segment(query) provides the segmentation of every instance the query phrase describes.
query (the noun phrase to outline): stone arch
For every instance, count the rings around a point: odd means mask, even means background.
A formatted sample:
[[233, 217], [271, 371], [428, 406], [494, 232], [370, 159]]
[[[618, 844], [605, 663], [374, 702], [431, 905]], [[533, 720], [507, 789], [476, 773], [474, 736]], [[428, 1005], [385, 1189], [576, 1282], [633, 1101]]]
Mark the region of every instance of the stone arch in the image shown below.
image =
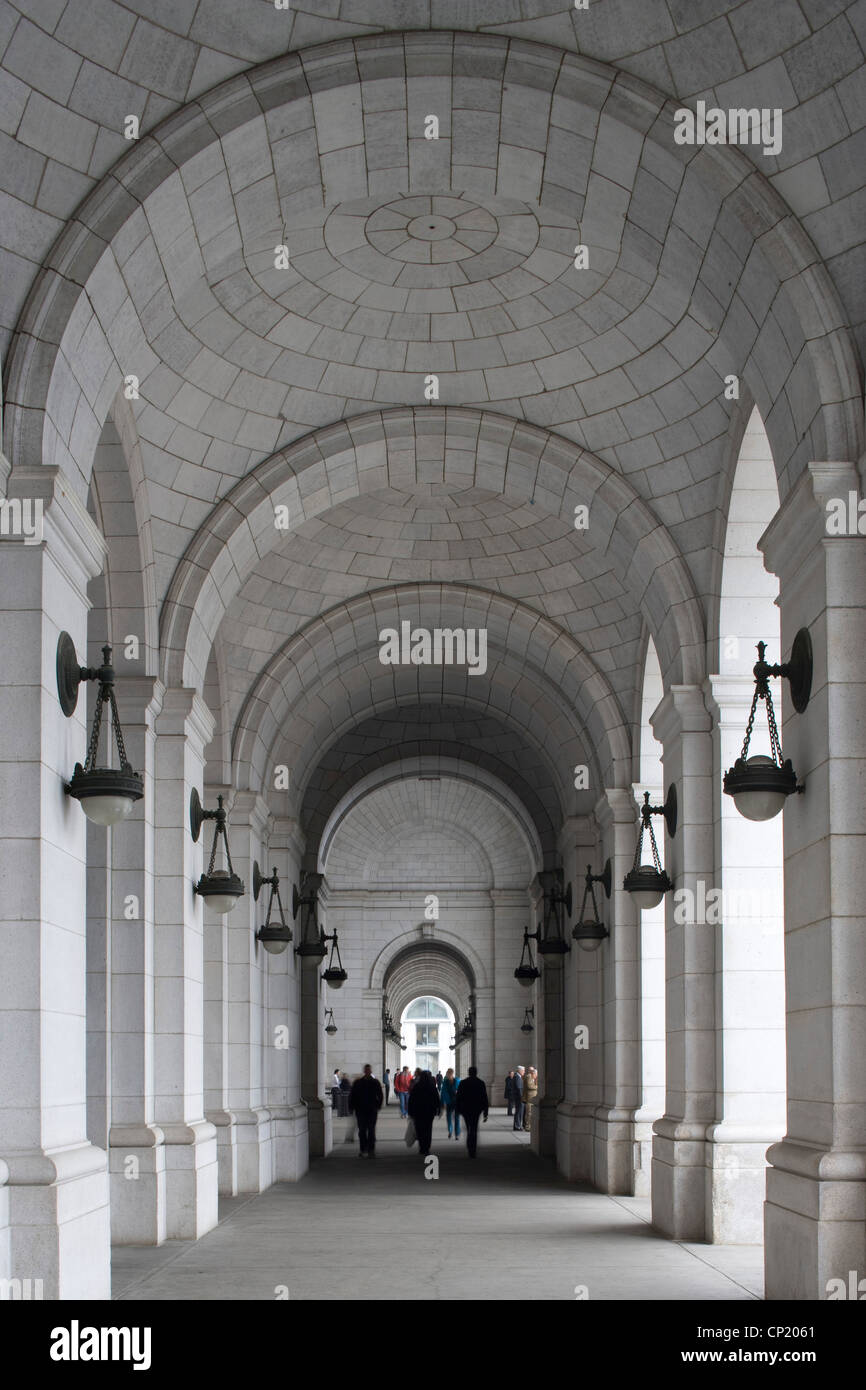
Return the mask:
[[422, 757], [406, 760], [395, 770], [392, 764], [379, 768], [358, 780], [332, 810], [317, 846], [317, 871], [325, 874], [330, 846], [343, 820], [358, 803], [375, 788], [410, 777], [445, 776], [481, 787], [511, 818], [535, 872], [543, 866], [543, 851], [538, 832], [525, 808], [515, 800], [512, 790], [490, 773], [469, 763], [450, 758]]
[[178, 566], [163, 608], [161, 623], [165, 683], [198, 686], [213, 634], [248, 571], [282, 536], [274, 524], [274, 507], [286, 504], [294, 526], [345, 498], [386, 485], [393, 469], [403, 482], [420, 474], [417, 441], [428, 433], [446, 436], [445, 478], [535, 500], [555, 514], [573, 518], [576, 504], [589, 505], [592, 543], [612, 557], [626, 585], [638, 596], [658, 643], [668, 681], [699, 680], [703, 659], [703, 618], [688, 569], [664, 526], [627, 481], [600, 459], [550, 432], [485, 411], [424, 406], [373, 413], [323, 428], [261, 463], [219, 502]]
[[447, 958], [462, 972], [470, 988], [486, 988], [489, 983], [487, 970], [482, 959], [470, 944], [462, 940], [450, 931], [438, 928], [435, 940], [422, 939], [407, 932], [397, 937], [383, 948], [371, 965], [368, 988], [372, 990], [384, 990], [395, 967], [400, 965], [403, 961], [427, 952]]
[[[570, 769], [577, 762], [589, 761], [598, 786], [617, 784], [603, 778], [628, 776], [630, 752], [628, 733], [619, 704], [607, 681], [577, 644], [552, 622], [518, 602], [464, 585], [404, 585], [374, 591], [337, 606], [282, 646], [251, 689], [235, 725], [233, 756], [238, 784], [264, 789], [274, 750], [308, 750], [297, 764], [296, 796], [300, 794], [322, 747], [365, 712], [397, 705], [402, 699], [450, 692], [463, 705], [499, 708], [507, 722], [516, 717], [525, 736], [542, 748], [547, 746], [550, 765], [565, 805], [572, 801]], [[454, 668], [379, 666], [378, 632], [396, 614], [435, 626], [445, 612], [467, 619], [456, 626], [486, 627], [488, 634], [488, 674], [475, 679]]]
[[[81, 492], [86, 487], [95, 440], [131, 352], [149, 366], [153, 355], [106, 248], [152, 193], [161, 189], [197, 154], [294, 102], [310, 109], [317, 129], [332, 114], [335, 93], [386, 73], [441, 74], [483, 72], [502, 102], [518, 97], [527, 111], [557, 112], [535, 150], [519, 153], [500, 136], [494, 169], [473, 171], [500, 196], [532, 198], [594, 221], [593, 200], [601, 186], [578, 131], [588, 131], [598, 147], [616, 130], [620, 140], [623, 185], [629, 185], [645, 148], [657, 150], [672, 183], [668, 225], [689, 228], [670, 248], [649, 238], [614, 205], [598, 220], [597, 248], [602, 276], [610, 269], [606, 255], [624, 248], [638, 280], [658, 275], [675, 321], [693, 303], [690, 330], [722, 345], [715, 366], [743, 372], [763, 412], [787, 492], [809, 458], [858, 459], [864, 437], [857, 357], [832, 282], [802, 226], [752, 163], [735, 147], [678, 147], [673, 140], [674, 103], [643, 82], [614, 68], [546, 46], [493, 34], [409, 32], [344, 40], [289, 54], [234, 77], [171, 115], [116, 163], [61, 233], [23, 308], [10, 355], [7, 390], [8, 450], [16, 467], [38, 460], [61, 467]], [[326, 194], [330, 201], [363, 196], [371, 186], [352, 161], [328, 161], [307, 176], [293, 146], [283, 152], [295, 179], [286, 195], [301, 202]], [[457, 110], [429, 178], [459, 189], [470, 179], [471, 164], [460, 164], [461, 143], [471, 151], [470, 129]], [[402, 193], [414, 162], [407, 156], [389, 174], [395, 195]], [[726, 265], [733, 256], [735, 279], [711, 273], [715, 249]], [[182, 299], [184, 269], [177, 263], [175, 301]]]

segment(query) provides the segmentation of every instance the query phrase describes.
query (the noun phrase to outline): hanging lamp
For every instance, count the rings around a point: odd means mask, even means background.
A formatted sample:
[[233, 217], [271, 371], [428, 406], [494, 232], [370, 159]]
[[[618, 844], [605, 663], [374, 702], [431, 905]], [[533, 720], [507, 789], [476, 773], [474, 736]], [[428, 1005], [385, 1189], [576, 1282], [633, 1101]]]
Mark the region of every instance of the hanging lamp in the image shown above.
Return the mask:
[[[675, 785], [671, 785], [664, 805], [659, 807], [650, 806], [650, 792], [645, 792], [643, 805], [640, 812], [641, 820], [633, 865], [623, 882], [624, 889], [631, 894], [639, 909], [648, 910], [658, 905], [666, 892], [673, 888], [673, 883], [662, 868], [652, 820], [653, 815], [663, 815], [670, 835], [675, 835], [677, 824], [677, 797]], [[644, 835], [647, 831], [649, 835], [653, 860], [652, 864], [641, 864]]]
[[[781, 811], [787, 797], [795, 792], [802, 793], [805, 787], [799, 784], [790, 759], [784, 760], [769, 683], [769, 677], [785, 677], [790, 681], [792, 702], [796, 711], [801, 714], [809, 704], [813, 667], [811, 641], [808, 629], [802, 628], [796, 634], [789, 662], [770, 666], [765, 660], [766, 642], [757, 643], [758, 661], [754, 667], [755, 687], [741, 755], [724, 775], [722, 791], [732, 797], [737, 810], [747, 819], [758, 822], [770, 820]], [[748, 755], [759, 700], [765, 704], [771, 754]]]
[[[65, 716], [70, 717], [76, 708], [79, 686], [84, 681], [99, 681], [99, 686], [85, 764], [76, 763], [70, 783], [64, 785], [64, 792], [78, 801], [87, 817], [93, 823], [102, 826], [116, 825], [129, 815], [136, 801], [144, 797], [143, 777], [134, 771], [127, 758], [115, 694], [115, 673], [112, 663], [111, 645], [102, 646], [103, 662], [101, 668], [86, 668], [79, 665], [73, 641], [66, 631], [59, 636], [56, 657], [56, 678], [59, 702]], [[112, 726], [119, 762], [119, 768], [98, 767], [96, 763], [103, 710], [107, 703], [110, 709]]]
[[[218, 796], [216, 810], [203, 809], [197, 789], [193, 788], [190, 798], [189, 812], [191, 833], [194, 842], [198, 841], [203, 821], [214, 820], [215, 826], [212, 846], [207, 873], [202, 874], [193, 891], [203, 898], [212, 910], [223, 915], [231, 911], [245, 891], [244, 883], [234, 872], [232, 864], [227, 833], [227, 815], [223, 803], [223, 795]], [[223, 842], [226, 864], [226, 869], [214, 869], [219, 841]]]
[[[285, 920], [279, 889], [279, 882], [277, 870], [273, 869], [271, 877], [263, 877], [259, 868], [258, 863], [254, 861], [252, 878], [254, 900], [258, 901], [262, 886], [271, 886], [265, 922], [256, 934], [256, 939], [261, 941], [266, 951], [273, 954], [283, 953], [293, 938], [292, 932]], [[271, 924], [271, 916], [275, 899], [279, 913], [279, 923]]]
[[[588, 952], [597, 950], [609, 933], [604, 924], [596, 899], [594, 884], [599, 883], [603, 886], [606, 897], [610, 898], [612, 882], [611, 862], [608, 858], [601, 874], [596, 875], [592, 873], [591, 865], [587, 865], [584, 893], [578, 920], [572, 932], [573, 939], [577, 941], [580, 948]], [[588, 918], [586, 915], [588, 897], [591, 904], [591, 911]]]

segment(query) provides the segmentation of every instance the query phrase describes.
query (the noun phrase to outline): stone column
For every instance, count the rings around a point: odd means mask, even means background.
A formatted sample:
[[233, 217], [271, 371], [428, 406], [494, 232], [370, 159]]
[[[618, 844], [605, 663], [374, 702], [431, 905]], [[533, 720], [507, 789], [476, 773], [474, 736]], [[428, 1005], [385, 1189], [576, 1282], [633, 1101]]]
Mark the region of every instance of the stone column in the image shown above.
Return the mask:
[[493, 981], [493, 993], [490, 1007], [495, 1011], [495, 1046], [489, 1074], [480, 1073], [487, 1084], [491, 1104], [501, 1107], [504, 1103], [504, 1082], [508, 1072], [521, 1062], [524, 1038], [520, 1031], [526, 1008], [535, 1003], [537, 987], [527, 988], [515, 981], [514, 970], [520, 962], [524, 929], [530, 922], [530, 911], [525, 890], [491, 888], [489, 892], [493, 910], [491, 977]]
[[[724, 773], [740, 755], [755, 683], [753, 677], [712, 675], [706, 683], [707, 703], [714, 717], [714, 782], [717, 874], [714, 882], [706, 882], [699, 906], [704, 931], [716, 943], [717, 1071], [716, 1122], [708, 1129], [706, 1157], [712, 1199], [709, 1204], [707, 1238], [715, 1242], [761, 1243], [767, 1148], [785, 1133], [784, 917], [782, 858], [782, 817], [761, 824], [744, 819], [722, 789]], [[756, 728], [751, 752], [767, 749], [766, 733]]]
[[[677, 890], [686, 890], [685, 909], [674, 913], [673, 893], [666, 894], [666, 1114], [654, 1124], [652, 1179], [653, 1225], [673, 1239], [704, 1240], [707, 1228], [705, 1150], [707, 1128], [715, 1118], [715, 1060], [714, 941], [703, 925], [694, 922], [699, 880], [712, 881], [714, 864], [711, 721], [698, 686], [672, 686], [652, 716], [653, 733], [663, 746], [664, 786], [676, 785], [679, 811], [676, 837], [665, 839], [667, 870]], [[657, 838], [665, 826], [662, 816], [654, 818]]]
[[[301, 999], [301, 1095], [307, 1109], [309, 1132], [309, 1153], [311, 1158], [325, 1156], [330, 1152], [332, 1145], [332, 1108], [330, 1095], [326, 1094], [324, 1014], [322, 966], [301, 965], [299, 960]], [[326, 914], [327, 892], [324, 877], [318, 874], [308, 876], [305, 892], [312, 892], [314, 883], [319, 886], [319, 925], [326, 930]], [[300, 944], [307, 909], [300, 908], [295, 935], [295, 946]]]
[[193, 843], [189, 822], [189, 800], [192, 789], [202, 790], [204, 749], [212, 735], [214, 719], [194, 689], [167, 689], [156, 722], [155, 823], [155, 929], [154, 933], [155, 1023], [154, 1052], [155, 1122], [165, 1136], [166, 1232], [169, 1239], [198, 1238], [217, 1223], [218, 1183], [216, 1130], [204, 1117], [203, 1074], [203, 939], [201, 902], [193, 890], [201, 874], [207, 821], [197, 844]]
[[[653, 1127], [665, 1110], [665, 902], [652, 909], [637, 910], [631, 902], [630, 895], [623, 892], [623, 897], [629, 898], [629, 908], [639, 918], [640, 1011], [640, 1103], [634, 1117], [635, 1162], [634, 1167], [634, 1196], [651, 1196]], [[639, 834], [638, 810], [643, 803], [644, 793], [649, 791], [652, 805], [663, 804], [665, 794], [660, 785], [645, 782], [632, 785], [634, 826], [633, 835]], [[664, 836], [657, 831], [659, 854], [664, 867]], [[622, 891], [622, 875], [614, 880]], [[626, 872], [632, 867], [629, 861]]]
[[630, 790], [609, 787], [595, 806], [595, 816], [603, 836], [596, 873], [609, 857], [612, 870], [612, 896], [608, 903], [601, 885], [596, 885], [599, 904], [611, 934], [599, 949], [602, 976], [604, 1085], [603, 1100], [594, 1113], [594, 1184], [604, 1192], [632, 1195], [635, 1184], [634, 1120], [641, 1098], [640, 964], [638, 914], [621, 884], [633, 861], [637, 828], [634, 803]]
[[[563, 985], [565, 956], [555, 954], [535, 955], [542, 973], [538, 991], [541, 1005], [541, 1022], [532, 1038], [538, 1045], [539, 1091], [534, 1109], [531, 1141], [534, 1150], [542, 1156], [556, 1157], [558, 1108], [564, 1097], [564, 1071], [563, 1058], [564, 1044]], [[542, 931], [545, 908], [541, 875], [537, 875], [534, 884], [535, 921]], [[547, 883], [554, 882], [552, 874]]]
[[601, 1002], [601, 952], [585, 952], [571, 940], [570, 932], [580, 913], [586, 864], [595, 862], [598, 856], [598, 831], [594, 817], [570, 817], [563, 826], [558, 845], [563, 862], [565, 882], [572, 885], [574, 908], [567, 927], [572, 948], [564, 972], [563, 1030], [564, 1052], [564, 1096], [557, 1109], [557, 1168], [569, 1179], [591, 1182], [593, 1173], [593, 1116], [602, 1097], [601, 1076], [603, 1053]]
[[[298, 882], [299, 867], [304, 853], [304, 841], [297, 822], [286, 817], [274, 817], [266, 855], [267, 867], [261, 862], [262, 871], [270, 874], [276, 866], [280, 878], [280, 892], [286, 918], [296, 938], [282, 954], [270, 954], [258, 943], [255, 948], [264, 973], [264, 1051], [265, 1103], [270, 1112], [273, 1137], [273, 1181], [296, 1181], [308, 1170], [309, 1160], [307, 1109], [301, 1098], [300, 971], [293, 947], [297, 939], [297, 925], [291, 918], [292, 886]], [[256, 924], [257, 928], [262, 925], [267, 904], [263, 889]]]
[[110, 899], [108, 960], [110, 1047], [110, 1108], [109, 1151], [112, 1241], [117, 1244], [159, 1244], [166, 1238], [165, 1155], [162, 1130], [154, 1124], [154, 793], [155, 717], [164, 697], [163, 683], [145, 676], [117, 677], [117, 695], [127, 751], [132, 765], [144, 775], [145, 794], [128, 818], [109, 830]]
[[766, 1297], [770, 1299], [825, 1299], [830, 1279], [866, 1278], [866, 923], [863, 864], [866, 857], [866, 760], [862, 743], [866, 720], [866, 548], [862, 535], [828, 535], [827, 501], [860, 494], [857, 470], [846, 464], [812, 463], [791, 492], [760, 542], [768, 569], [780, 578], [782, 656], [787, 660], [798, 628], [808, 627], [815, 662], [810, 704], [802, 715], [793, 713], [787, 680], [773, 681], [774, 695], [781, 686], [783, 747], [806, 791], [788, 798], [784, 809], [786, 998], [787, 1002], [787, 1134], [769, 1150], [765, 1218]]
[[68, 631], [83, 662], [87, 633], [87, 583], [101, 571], [106, 546], [96, 527], [57, 469], [42, 466], [15, 471], [9, 478], [8, 499], [42, 505], [42, 536], [32, 544], [12, 535], [0, 536], [0, 634], [5, 658], [0, 679], [0, 820], [4, 841], [0, 872], [0, 1175], [9, 1220], [8, 1261], [10, 1278], [41, 1280], [45, 1299], [107, 1299], [110, 1295], [110, 1243], [106, 1152], [88, 1142], [86, 1130], [86, 819], [79, 804], [63, 792], [77, 761], [84, 761], [87, 739], [84, 690], [72, 718], [64, 717], [56, 690], [56, 651], [60, 631]]
[[[221, 1044], [212, 1049], [221, 1077], [221, 1104], [205, 1114], [217, 1128], [221, 1194], [263, 1191], [272, 1182], [272, 1163], [270, 1114], [264, 1102], [262, 1068], [263, 950], [257, 950], [255, 935], [259, 907], [254, 901], [252, 887], [252, 863], [258, 861], [264, 875], [262, 843], [268, 831], [269, 811], [264, 799], [255, 792], [233, 792], [225, 787], [206, 786], [206, 804], [215, 805], [217, 795], [223, 794], [228, 813], [227, 831], [234, 869], [244, 881], [246, 891], [229, 914], [219, 915], [204, 907], [206, 938], [213, 930], [225, 949], [221, 960], [210, 965], [215, 974], [219, 966], [223, 1002]], [[270, 890], [264, 887], [260, 900], [264, 912]], [[203, 829], [206, 853], [210, 842], [207, 825]]]

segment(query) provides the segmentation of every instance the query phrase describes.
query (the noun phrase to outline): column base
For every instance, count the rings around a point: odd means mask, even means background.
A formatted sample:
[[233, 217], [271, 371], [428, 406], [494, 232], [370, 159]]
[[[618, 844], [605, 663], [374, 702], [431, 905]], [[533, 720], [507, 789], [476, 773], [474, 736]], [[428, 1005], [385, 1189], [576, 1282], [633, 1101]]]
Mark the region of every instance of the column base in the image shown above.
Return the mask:
[[593, 1110], [593, 1162], [594, 1184], [597, 1189], [611, 1195], [634, 1195], [634, 1110], [607, 1106], [599, 1106]]
[[560, 1103], [557, 1110], [556, 1158], [558, 1169], [569, 1181], [591, 1183], [593, 1171], [593, 1147], [592, 1118], [594, 1106], [568, 1101]]
[[160, 1125], [165, 1137], [166, 1235], [168, 1239], [197, 1239], [215, 1226], [218, 1220], [218, 1169], [216, 1127], [203, 1119], [188, 1124], [164, 1123]]
[[53, 1300], [107, 1300], [111, 1297], [109, 1195], [106, 1153], [87, 1142], [63, 1150], [16, 1153], [4, 1155], [9, 1177], [3, 1191], [7, 1194], [9, 1229], [9, 1278], [20, 1280], [31, 1296]]
[[308, 1111], [306, 1105], [299, 1101], [293, 1105], [269, 1107], [272, 1119], [274, 1182], [297, 1182], [309, 1169], [310, 1146], [309, 1141]]
[[329, 1099], [327, 1103], [317, 1096], [303, 1101], [307, 1111], [309, 1146], [309, 1158], [322, 1157], [330, 1153], [333, 1146], [333, 1108]]
[[866, 1299], [866, 1154], [859, 1152], [830, 1152], [785, 1139], [768, 1150], [767, 1193], [765, 1208], [765, 1299], [790, 1300]]
[[655, 1122], [652, 1156], [652, 1223], [654, 1228], [671, 1239], [703, 1242], [706, 1238], [706, 1195], [707, 1176], [705, 1163], [706, 1123], [663, 1118]]
[[160, 1245], [166, 1238], [166, 1196], [164, 1135], [161, 1129], [148, 1125], [111, 1126], [109, 1134], [109, 1158], [111, 1213], [111, 1242], [116, 1245]]
[[262, 1107], [250, 1109], [207, 1110], [204, 1118], [216, 1128], [218, 1173], [218, 1191], [220, 1196], [233, 1196], [243, 1193], [264, 1191], [271, 1184], [273, 1167], [271, 1149], [270, 1112]]
[[639, 1109], [634, 1116], [634, 1144], [633, 1177], [634, 1181], [633, 1196], [652, 1197], [652, 1168], [653, 1126], [659, 1118], [658, 1113]]
[[763, 1240], [767, 1148], [780, 1137], [745, 1126], [737, 1126], [723, 1123], [708, 1128], [706, 1150], [706, 1238], [713, 1243], [738, 1244], [760, 1244]]
[[557, 1153], [558, 1113], [559, 1101], [542, 1099], [533, 1101], [533, 1110], [530, 1141], [533, 1151], [540, 1156], [555, 1158]]

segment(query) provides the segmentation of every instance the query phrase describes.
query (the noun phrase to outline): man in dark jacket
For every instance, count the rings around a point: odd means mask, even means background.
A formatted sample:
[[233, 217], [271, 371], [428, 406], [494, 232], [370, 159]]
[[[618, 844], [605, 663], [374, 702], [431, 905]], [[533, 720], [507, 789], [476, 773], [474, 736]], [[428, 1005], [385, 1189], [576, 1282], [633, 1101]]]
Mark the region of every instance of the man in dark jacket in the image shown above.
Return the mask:
[[352, 1085], [349, 1100], [349, 1109], [357, 1118], [360, 1149], [360, 1157], [374, 1158], [375, 1154], [375, 1133], [378, 1111], [383, 1102], [382, 1088], [378, 1080], [373, 1076], [371, 1064], [365, 1064], [362, 1076], [356, 1079]]
[[441, 1113], [441, 1101], [434, 1079], [429, 1071], [423, 1071], [410, 1089], [408, 1101], [408, 1113], [414, 1123], [421, 1155], [425, 1156], [429, 1153], [432, 1142], [432, 1127], [434, 1118]]
[[457, 1089], [455, 1105], [458, 1113], [463, 1116], [466, 1126], [468, 1155], [472, 1158], [476, 1157], [479, 1116], [483, 1113], [485, 1123], [488, 1118], [488, 1096], [485, 1083], [477, 1077], [477, 1069], [472, 1065], [468, 1071], [468, 1076], [461, 1081]]
[[504, 1091], [504, 1096], [507, 1106], [507, 1114], [510, 1118], [513, 1113], [513, 1108], [514, 1090], [513, 1083], [514, 1071], [510, 1070], [505, 1080]]
[[526, 1069], [520, 1065], [515, 1071], [512, 1082], [513, 1090], [514, 1116], [513, 1129], [518, 1130], [522, 1129], [524, 1114], [523, 1091], [523, 1079]]

